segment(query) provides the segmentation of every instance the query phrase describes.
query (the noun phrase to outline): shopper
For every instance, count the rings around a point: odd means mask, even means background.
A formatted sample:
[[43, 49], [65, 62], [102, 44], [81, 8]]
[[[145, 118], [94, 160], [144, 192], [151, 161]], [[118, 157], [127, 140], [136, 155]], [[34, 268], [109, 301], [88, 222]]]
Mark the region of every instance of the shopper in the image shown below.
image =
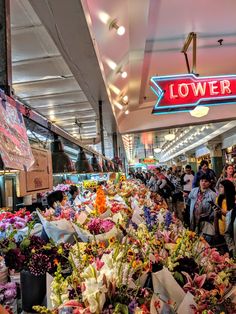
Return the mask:
[[156, 169], [156, 187], [157, 185], [156, 192], [157, 192], [162, 196], [165, 198], [168, 197], [167, 192], [167, 179], [161, 171], [161, 169], [162, 168], [158, 167]]
[[47, 196], [47, 202], [49, 207], [55, 208], [57, 206], [58, 202], [62, 207], [66, 205], [67, 200], [67, 196], [63, 193], [65, 192], [58, 190], [60, 191], [55, 191], [51, 193]]
[[234, 166], [235, 165], [229, 164], [225, 166], [222, 172], [222, 174], [217, 182], [216, 187], [217, 191], [219, 188], [219, 184], [220, 184], [222, 180], [228, 180], [232, 182], [234, 185], [236, 189], [236, 176]]
[[226, 214], [234, 208], [235, 204], [235, 187], [233, 183], [231, 181], [227, 180], [223, 180], [219, 185], [219, 195], [216, 200], [216, 204], [220, 207], [221, 210], [218, 221], [219, 234], [223, 236], [226, 230]]
[[177, 217], [181, 220], [182, 220], [183, 216], [182, 217], [183, 206], [180, 206], [181, 204], [183, 205], [183, 195], [181, 183], [181, 178], [178, 172], [177, 171], [171, 175], [170, 180], [173, 186], [173, 190], [171, 194], [172, 202], [172, 209], [175, 213]]
[[204, 235], [207, 241], [212, 241], [212, 236], [213, 238], [215, 233], [214, 226], [214, 212], [211, 203], [215, 203], [216, 197], [216, 193], [210, 189], [211, 183], [211, 179], [204, 173], [200, 179], [200, 186], [196, 188], [192, 189], [189, 195], [190, 203], [190, 229], [194, 231], [198, 234]]
[[225, 235], [225, 240], [231, 257], [232, 257], [236, 258], [236, 208], [234, 205], [234, 208], [229, 212], [228, 212], [226, 217], [227, 225]]
[[136, 172], [136, 179], [141, 180], [144, 184], [145, 182], [145, 178], [141, 170], [138, 170], [137, 174]]
[[216, 183], [217, 179], [216, 178], [215, 172], [211, 169], [209, 168], [209, 164], [207, 160], [202, 160], [200, 164], [199, 170], [195, 176], [193, 183], [193, 188], [199, 187], [200, 179], [202, 176], [203, 175], [207, 175], [210, 180], [210, 188], [214, 190]]
[[187, 197], [191, 191], [192, 189], [194, 179], [194, 175], [192, 174], [192, 170], [190, 165], [186, 165], [184, 174], [182, 174], [181, 179], [181, 183], [183, 188], [184, 196]]
[[79, 190], [77, 186], [73, 185], [71, 185], [69, 189], [69, 202], [72, 206], [73, 205], [76, 198], [79, 194]]
[[181, 177], [181, 183], [183, 190], [184, 208], [183, 217], [183, 221], [186, 226], [189, 227], [190, 209], [190, 205], [188, 199], [188, 197], [192, 189], [193, 184], [194, 176], [192, 173], [192, 169], [190, 165], [186, 165], [185, 168], [184, 172]]

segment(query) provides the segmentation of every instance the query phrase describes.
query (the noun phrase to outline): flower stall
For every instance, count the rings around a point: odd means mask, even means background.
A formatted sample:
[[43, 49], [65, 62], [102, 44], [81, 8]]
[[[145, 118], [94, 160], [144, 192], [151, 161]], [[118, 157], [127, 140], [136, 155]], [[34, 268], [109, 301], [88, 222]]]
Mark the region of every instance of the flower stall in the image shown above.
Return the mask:
[[[236, 313], [235, 296], [235, 264], [228, 254], [221, 255], [215, 248], [211, 248], [203, 238], [184, 228], [180, 220], [168, 209], [167, 205], [161, 197], [151, 194], [145, 186], [134, 180], [115, 183], [110, 183], [97, 189], [97, 193], [93, 192], [78, 206], [57, 207], [43, 212], [38, 211], [42, 223], [50, 239], [47, 243], [38, 237], [29, 234], [20, 239], [13, 237], [16, 226], [12, 223], [12, 232], [0, 241], [1, 252], [5, 260], [5, 266], [21, 273], [21, 285], [23, 306], [25, 310], [33, 310], [39, 313], [57, 314], [102, 313], [135, 313], [177, 313], [201, 314]], [[40, 285], [45, 290], [37, 292], [38, 300], [27, 300], [24, 292]], [[71, 231], [72, 241], [68, 244], [62, 236], [65, 231]], [[42, 306], [42, 299], [46, 293], [49, 298], [47, 307]], [[46, 286], [46, 272], [52, 276], [51, 284]], [[67, 227], [60, 228], [62, 221]], [[56, 239], [55, 234], [61, 234]], [[6, 299], [2, 299], [6, 306]]]

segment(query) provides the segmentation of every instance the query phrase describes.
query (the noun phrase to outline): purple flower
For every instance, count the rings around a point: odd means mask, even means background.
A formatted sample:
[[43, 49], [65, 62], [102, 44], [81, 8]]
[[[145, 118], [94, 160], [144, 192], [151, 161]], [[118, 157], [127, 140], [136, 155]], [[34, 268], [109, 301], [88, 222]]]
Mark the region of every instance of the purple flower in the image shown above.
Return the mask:
[[114, 224], [115, 223], [109, 220], [103, 220], [99, 218], [93, 218], [93, 220], [92, 218], [88, 224], [88, 228], [90, 232], [96, 235], [99, 234], [104, 233], [109, 231], [113, 228]]
[[16, 289], [16, 283], [12, 282], [8, 282], [10, 283], [6, 283], [5, 285], [2, 285], [7, 289]]
[[25, 222], [15, 222], [14, 227], [17, 229], [21, 229], [25, 227]]
[[129, 312], [130, 313], [132, 314], [135, 313], [135, 309], [138, 307], [138, 303], [137, 303], [136, 299], [133, 299], [129, 304], [128, 306]]
[[31, 273], [36, 276], [44, 275], [46, 272], [50, 270], [51, 266], [51, 264], [48, 256], [44, 254], [40, 253], [37, 253], [33, 255], [30, 261], [28, 266]]
[[16, 298], [17, 293], [16, 289], [9, 289], [5, 291], [4, 294], [5, 299], [8, 301]]
[[169, 211], [166, 212], [165, 221], [165, 227], [168, 229], [172, 221], [172, 213]]

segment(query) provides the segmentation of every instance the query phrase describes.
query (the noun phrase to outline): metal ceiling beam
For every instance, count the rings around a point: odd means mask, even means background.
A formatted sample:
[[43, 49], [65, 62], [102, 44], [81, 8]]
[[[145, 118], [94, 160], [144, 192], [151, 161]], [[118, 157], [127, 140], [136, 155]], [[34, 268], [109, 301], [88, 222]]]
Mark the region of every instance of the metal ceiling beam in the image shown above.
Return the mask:
[[43, 25], [41, 24], [38, 24], [34, 25], [30, 25], [20, 26], [14, 27], [14, 26], [11, 28], [13, 33], [14, 32], [15, 32], [23, 30], [34, 29], [43, 27]]
[[[54, 112], [54, 115], [58, 116], [68, 114], [72, 114], [76, 115], [77, 113], [94, 112], [94, 110], [92, 109], [80, 109], [82, 110], [76, 109], [71, 109], [69, 110], [62, 110]], [[41, 108], [40, 112], [45, 115], [51, 115], [47, 112], [50, 111], [48, 110], [53, 111], [53, 108], [49, 109], [43, 110]]]
[[41, 57], [35, 58], [26, 59], [16, 60], [12, 62], [13, 67], [16, 66], [31, 64], [37, 62], [41, 62], [39, 63], [46, 61], [57, 59], [59, 59], [63, 57], [59, 54], [55, 54], [55, 55]]
[[[49, 109], [53, 109], [55, 107], [64, 107], [62, 108], [69, 106], [67, 107], [72, 106], [84, 106], [88, 105], [93, 109], [90, 104], [91, 103], [82, 101], [81, 102], [77, 101], [76, 102], [56, 103], [49, 104], [37, 105], [36, 109], [40, 109], [40, 111], [47, 110], [47, 108]], [[83, 109], [80, 110], [87, 110], [87, 108]], [[33, 105], [30, 106], [33, 107]]]
[[38, 95], [23, 97], [19, 97], [23, 100], [28, 100], [39, 99], [51, 97], [57, 96], [56, 97], [60, 96], [64, 96], [68, 95], [72, 93], [75, 93], [83, 90], [73, 90], [71, 91], [66, 92], [52, 93], [40, 95]]
[[18, 88], [18, 86], [27, 85], [27, 86], [35, 84], [47, 83], [51, 83], [63, 80], [65, 80], [73, 78], [73, 76], [71, 75], [69, 76], [60, 76], [53, 78], [42, 79], [34, 80], [19, 82], [13, 82], [13, 86], [17, 86]]

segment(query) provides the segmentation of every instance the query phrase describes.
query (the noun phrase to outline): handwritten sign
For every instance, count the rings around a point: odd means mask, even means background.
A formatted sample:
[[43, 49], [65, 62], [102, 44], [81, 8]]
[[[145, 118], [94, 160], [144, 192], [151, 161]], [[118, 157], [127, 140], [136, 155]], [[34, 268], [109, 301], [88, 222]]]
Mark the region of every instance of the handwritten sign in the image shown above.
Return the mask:
[[42, 192], [52, 190], [53, 184], [52, 170], [52, 166], [51, 155], [49, 151], [40, 148], [32, 147], [32, 151], [35, 161], [32, 167], [27, 171], [20, 171], [19, 175], [18, 196], [23, 196], [31, 194], [37, 192]]

